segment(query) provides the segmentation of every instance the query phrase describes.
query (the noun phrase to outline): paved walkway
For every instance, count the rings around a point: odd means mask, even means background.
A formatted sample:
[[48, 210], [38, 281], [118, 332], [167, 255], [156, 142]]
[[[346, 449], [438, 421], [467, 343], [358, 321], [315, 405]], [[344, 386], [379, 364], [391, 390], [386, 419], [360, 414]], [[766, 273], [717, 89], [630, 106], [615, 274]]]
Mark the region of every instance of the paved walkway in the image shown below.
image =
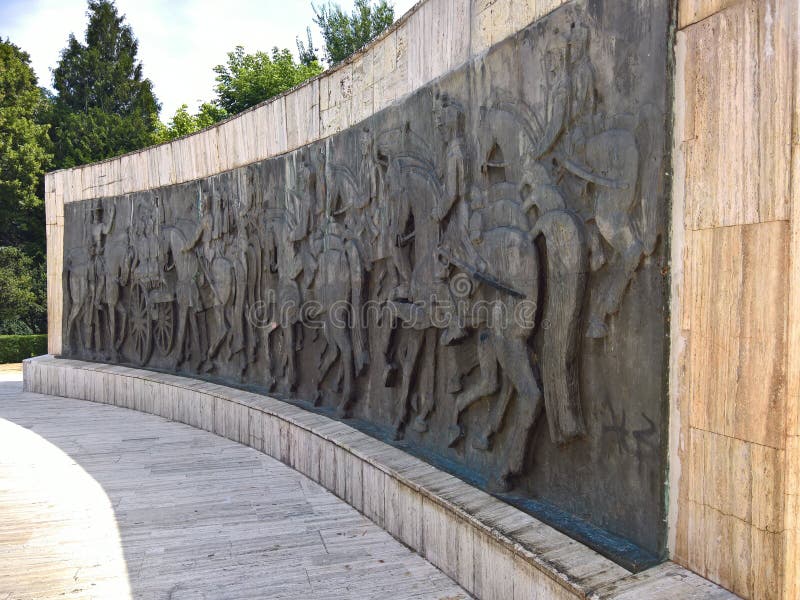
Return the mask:
[[7, 381], [21, 381], [22, 377], [22, 363], [5, 363], [0, 365], [0, 382]]
[[160, 599], [335, 599], [467, 599], [467, 593], [429, 563], [320, 486], [272, 458], [209, 433], [157, 417], [115, 407], [22, 392], [20, 382], [0, 382], [0, 600], [57, 598]]

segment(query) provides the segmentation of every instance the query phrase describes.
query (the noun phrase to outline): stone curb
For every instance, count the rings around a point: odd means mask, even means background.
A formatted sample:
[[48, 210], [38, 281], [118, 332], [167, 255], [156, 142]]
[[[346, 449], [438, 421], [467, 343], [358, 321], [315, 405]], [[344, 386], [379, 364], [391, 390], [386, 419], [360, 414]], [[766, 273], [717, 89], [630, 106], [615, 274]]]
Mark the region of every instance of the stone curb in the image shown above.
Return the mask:
[[428, 560], [480, 600], [503, 600], [539, 598], [735, 598], [732, 594], [670, 561], [636, 575], [533, 517], [423, 461], [337, 421], [273, 398], [187, 377], [127, 367], [56, 358], [48, 355], [23, 361], [24, 387], [26, 391], [103, 403], [153, 414], [220, 435], [272, 456], [325, 487]]

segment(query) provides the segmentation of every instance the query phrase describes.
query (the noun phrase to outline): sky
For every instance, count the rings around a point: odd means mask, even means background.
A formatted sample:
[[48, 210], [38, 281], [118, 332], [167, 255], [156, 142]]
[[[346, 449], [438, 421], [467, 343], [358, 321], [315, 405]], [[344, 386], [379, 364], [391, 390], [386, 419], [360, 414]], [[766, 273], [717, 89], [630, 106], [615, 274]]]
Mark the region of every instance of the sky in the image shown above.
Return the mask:
[[[316, 47], [322, 46], [318, 31], [313, 24], [312, 0], [115, 0], [118, 11], [125, 16], [139, 42], [138, 58], [142, 62], [144, 75], [152, 81], [156, 95], [162, 104], [161, 117], [166, 123], [181, 104], [187, 103], [192, 111], [202, 102], [213, 99], [214, 76], [213, 67], [226, 62], [227, 53], [240, 44], [247, 52], [268, 51], [274, 46], [289, 48], [296, 55], [296, 35], [305, 41], [305, 30], [310, 24]], [[50, 88], [52, 72], [71, 32], [83, 42], [87, 21], [87, 0], [0, 0], [0, 38], [7, 38], [29, 54], [40, 85]], [[393, 0], [396, 19], [411, 8], [418, 0]], [[338, 0], [338, 4], [349, 12], [354, 0]]]

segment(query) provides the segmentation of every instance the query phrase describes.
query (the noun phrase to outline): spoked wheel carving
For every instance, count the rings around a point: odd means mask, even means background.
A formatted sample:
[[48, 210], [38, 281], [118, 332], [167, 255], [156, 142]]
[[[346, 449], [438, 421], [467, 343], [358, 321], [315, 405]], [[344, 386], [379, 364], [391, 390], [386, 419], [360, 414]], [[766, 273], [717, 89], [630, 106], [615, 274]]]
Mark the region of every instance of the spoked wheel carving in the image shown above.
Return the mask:
[[130, 326], [130, 336], [132, 341], [135, 360], [141, 365], [146, 364], [149, 360], [152, 353], [153, 346], [152, 339], [152, 325], [150, 317], [150, 313], [149, 300], [147, 291], [141, 283], [136, 283], [132, 290], [130, 316], [129, 320]]
[[163, 356], [168, 356], [173, 347], [174, 337], [175, 311], [173, 302], [161, 302], [156, 305], [156, 319], [154, 325], [154, 330], [155, 342], [159, 352]]

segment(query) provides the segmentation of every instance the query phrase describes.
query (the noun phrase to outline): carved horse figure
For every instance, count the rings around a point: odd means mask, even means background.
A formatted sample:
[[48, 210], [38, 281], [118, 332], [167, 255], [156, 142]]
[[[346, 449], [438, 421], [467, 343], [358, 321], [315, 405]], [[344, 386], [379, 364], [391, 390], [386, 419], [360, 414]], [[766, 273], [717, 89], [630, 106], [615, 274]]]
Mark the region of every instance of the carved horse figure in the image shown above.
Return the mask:
[[[577, 367], [577, 335], [586, 277], [587, 259], [583, 224], [578, 216], [562, 208], [552, 209], [540, 216], [532, 229], [528, 225], [529, 219], [516, 199], [500, 198], [475, 215], [470, 224], [479, 252], [492, 271], [476, 277], [477, 289], [471, 298], [473, 304], [467, 312], [471, 320], [467, 325], [478, 330], [478, 356], [481, 378], [457, 395], [451, 428], [451, 446], [466, 434], [458, 421], [465, 410], [479, 399], [501, 392], [488, 422], [474, 446], [487, 449], [491, 446], [491, 437], [499, 428], [514, 390], [517, 396], [517, 413], [503, 454], [502, 468], [490, 485], [495, 491], [507, 491], [511, 486], [511, 478], [522, 470], [530, 433], [544, 407], [547, 414], [551, 440], [561, 444], [584, 434], [585, 429], [580, 402]], [[544, 394], [537, 383], [527, 343], [536, 330], [536, 306], [543, 294], [545, 298], [542, 333], [544, 353], [541, 360]], [[545, 290], [539, 290], [539, 278], [543, 268], [535, 241], [541, 235], [547, 247], [545, 272], [547, 277]], [[502, 387], [498, 367], [503, 369]]]
[[659, 117], [654, 109], [642, 109], [643, 116], [638, 127], [627, 129], [616, 126], [587, 139], [584, 150], [584, 165], [567, 162], [566, 167], [577, 176], [593, 184], [596, 225], [601, 235], [614, 251], [606, 278], [592, 295], [586, 337], [601, 338], [607, 334], [606, 317], [618, 312], [628, 283], [644, 257], [654, 252], [657, 236], [657, 191], [659, 156], [653, 145], [651, 130]]

